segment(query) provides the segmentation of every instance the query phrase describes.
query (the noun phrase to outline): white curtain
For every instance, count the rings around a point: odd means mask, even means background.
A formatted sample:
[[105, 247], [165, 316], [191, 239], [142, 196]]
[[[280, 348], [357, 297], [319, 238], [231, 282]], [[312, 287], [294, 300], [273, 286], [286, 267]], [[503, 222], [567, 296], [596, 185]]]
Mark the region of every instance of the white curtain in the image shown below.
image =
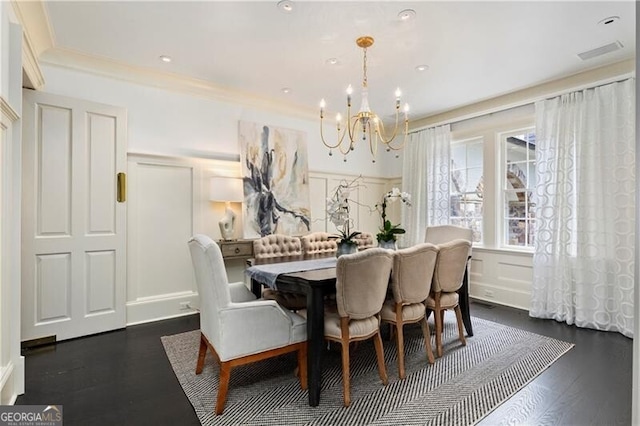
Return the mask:
[[536, 213], [537, 228], [534, 254], [531, 316], [553, 319], [582, 327], [619, 332], [629, 337], [633, 336], [634, 303], [635, 159], [635, 78], [565, 95], [536, 103], [537, 162]]
[[409, 135], [403, 158], [402, 190], [411, 194], [412, 207], [402, 207], [402, 226], [407, 230], [401, 243], [404, 248], [423, 242], [427, 225], [440, 225], [449, 223], [450, 147], [451, 136], [450, 124], [418, 131]]

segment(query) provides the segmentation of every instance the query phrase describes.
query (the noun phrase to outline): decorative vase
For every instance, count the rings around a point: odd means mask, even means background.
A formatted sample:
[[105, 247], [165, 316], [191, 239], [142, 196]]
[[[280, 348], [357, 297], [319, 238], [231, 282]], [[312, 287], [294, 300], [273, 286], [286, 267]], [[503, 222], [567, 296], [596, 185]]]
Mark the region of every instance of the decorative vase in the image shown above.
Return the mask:
[[339, 257], [344, 254], [351, 254], [357, 252], [357, 245], [355, 242], [349, 241], [344, 242], [340, 241], [342, 242], [338, 242], [337, 246], [336, 257]]
[[396, 250], [397, 249], [396, 242], [395, 240], [391, 240], [387, 241], [378, 241], [378, 247], [386, 249]]

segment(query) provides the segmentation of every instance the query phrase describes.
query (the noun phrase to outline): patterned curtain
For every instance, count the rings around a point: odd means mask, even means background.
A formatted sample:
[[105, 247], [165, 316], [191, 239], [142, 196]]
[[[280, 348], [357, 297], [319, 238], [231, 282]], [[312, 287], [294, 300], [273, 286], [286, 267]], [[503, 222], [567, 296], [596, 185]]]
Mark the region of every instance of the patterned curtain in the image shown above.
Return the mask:
[[629, 337], [633, 337], [634, 301], [635, 181], [635, 78], [565, 95], [536, 103], [537, 161], [536, 213], [537, 231], [535, 246], [532, 294], [531, 317], [550, 318], [582, 327], [619, 332]]
[[449, 223], [450, 148], [451, 133], [449, 124], [419, 131], [411, 134], [407, 143], [403, 157], [403, 171], [402, 182], [403, 190], [411, 195], [412, 207], [402, 207], [402, 224], [406, 232], [401, 244], [403, 248], [424, 242], [426, 226], [431, 225], [440, 225]]

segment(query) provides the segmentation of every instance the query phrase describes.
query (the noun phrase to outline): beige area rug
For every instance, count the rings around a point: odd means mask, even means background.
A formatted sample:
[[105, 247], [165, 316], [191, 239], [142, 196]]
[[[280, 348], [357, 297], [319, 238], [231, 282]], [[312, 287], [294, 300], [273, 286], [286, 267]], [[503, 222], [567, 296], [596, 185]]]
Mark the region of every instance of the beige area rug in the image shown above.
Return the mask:
[[306, 391], [302, 391], [293, 372], [296, 365], [295, 356], [287, 355], [232, 370], [228, 398], [223, 415], [215, 416], [213, 412], [217, 395], [218, 366], [208, 354], [202, 375], [195, 376], [195, 367], [199, 345], [199, 330], [161, 338], [167, 355], [179, 381], [203, 425], [470, 425], [478, 421], [514, 394], [572, 348], [572, 344], [477, 318], [473, 318], [475, 336], [468, 338], [466, 347], [460, 345], [453, 315], [446, 315], [444, 356], [431, 365], [427, 363], [420, 326], [405, 328], [406, 379], [398, 380], [395, 341], [383, 340], [389, 384], [383, 387], [378, 376], [373, 345], [366, 341], [351, 352], [351, 407], [343, 408], [340, 354], [339, 350], [328, 351], [324, 359], [323, 382], [320, 406], [308, 407]]

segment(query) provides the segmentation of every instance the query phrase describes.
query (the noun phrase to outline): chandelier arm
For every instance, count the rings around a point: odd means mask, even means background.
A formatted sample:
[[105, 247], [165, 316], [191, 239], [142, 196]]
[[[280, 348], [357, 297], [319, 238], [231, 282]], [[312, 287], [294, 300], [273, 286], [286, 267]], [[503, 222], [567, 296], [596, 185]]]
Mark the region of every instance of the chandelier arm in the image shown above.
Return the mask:
[[324, 137], [323, 130], [323, 117], [321, 117], [320, 124], [320, 133], [321, 139], [324, 145], [330, 149], [334, 149], [339, 147], [341, 145], [345, 135], [347, 134], [346, 129], [342, 129], [344, 130], [342, 132], [338, 131], [338, 141], [335, 145], [331, 145], [327, 143]]
[[387, 145], [388, 148], [395, 151], [398, 151], [403, 149], [406, 143], [408, 135], [408, 119], [404, 119], [404, 136], [402, 142], [399, 146], [394, 146], [390, 143], [394, 141], [390, 141]]
[[399, 107], [396, 107], [395, 122], [393, 133], [389, 138], [386, 137], [386, 133], [384, 128], [384, 124], [381, 119], [380, 121], [379, 119], [379, 126], [381, 129], [380, 134], [380, 138], [382, 143], [388, 146], [395, 138], [397, 134], [399, 121]]
[[367, 140], [369, 144], [369, 148], [373, 158], [373, 162], [375, 162], [375, 158], [377, 151], [377, 131], [375, 128], [375, 124], [374, 126], [373, 135], [372, 132], [372, 128], [371, 121], [373, 120], [369, 120], [366, 125], [367, 129]]

